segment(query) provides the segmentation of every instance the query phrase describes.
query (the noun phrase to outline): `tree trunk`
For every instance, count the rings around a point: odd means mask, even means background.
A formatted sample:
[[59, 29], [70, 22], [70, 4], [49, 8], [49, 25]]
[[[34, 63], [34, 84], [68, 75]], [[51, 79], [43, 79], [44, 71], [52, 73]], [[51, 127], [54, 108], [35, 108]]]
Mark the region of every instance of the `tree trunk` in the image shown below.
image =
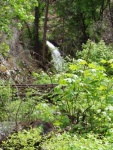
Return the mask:
[[40, 15], [39, 10], [39, 6], [37, 7], [35, 7], [35, 14], [34, 27], [34, 57], [36, 60], [40, 60], [40, 56], [41, 58], [40, 53], [40, 49], [39, 36], [39, 21]]
[[46, 61], [44, 60], [46, 60], [45, 55], [46, 51], [45, 53], [46, 43], [46, 39], [47, 25], [48, 12], [49, 6], [49, 0], [46, 0], [46, 7], [45, 16], [44, 27], [43, 40], [43, 44], [42, 55], [43, 63], [44, 65]]

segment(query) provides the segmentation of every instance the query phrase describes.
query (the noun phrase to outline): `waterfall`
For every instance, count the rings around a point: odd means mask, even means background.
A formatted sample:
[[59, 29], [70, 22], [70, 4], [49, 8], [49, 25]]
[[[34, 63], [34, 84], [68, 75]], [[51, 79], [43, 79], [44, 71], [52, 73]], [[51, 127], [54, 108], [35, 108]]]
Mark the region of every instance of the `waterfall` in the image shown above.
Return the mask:
[[53, 60], [52, 61], [54, 64], [55, 69], [58, 71], [62, 71], [63, 70], [64, 62], [63, 58], [62, 58], [60, 53], [57, 47], [56, 47], [51, 43], [48, 41], [46, 41], [46, 43], [51, 52], [52, 58]]

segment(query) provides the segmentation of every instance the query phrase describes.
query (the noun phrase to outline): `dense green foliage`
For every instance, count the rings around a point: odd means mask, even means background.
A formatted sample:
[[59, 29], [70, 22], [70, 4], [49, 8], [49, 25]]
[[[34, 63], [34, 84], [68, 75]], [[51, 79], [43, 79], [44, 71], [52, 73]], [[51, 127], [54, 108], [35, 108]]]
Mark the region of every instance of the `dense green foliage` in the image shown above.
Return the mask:
[[105, 60], [107, 61], [111, 59], [113, 59], [113, 53], [112, 46], [109, 45], [107, 46], [104, 41], [102, 41], [98, 42], [98, 44], [89, 40], [88, 40], [86, 44], [83, 44], [83, 51], [78, 51], [77, 56], [78, 54], [78, 57], [83, 59], [89, 62], [93, 62], [91, 61], [101, 63], [101, 61]]
[[[113, 76], [113, 48], [109, 41], [107, 42], [102, 40], [104, 36], [107, 39], [102, 28], [107, 27], [106, 18], [107, 18], [111, 28], [112, 24], [112, 1], [106, 0], [69, 0], [51, 1], [35, 0], [16, 0], [1, 0], [0, 3], [0, 60], [0, 137], [0, 148], [6, 150], [71, 150], [113, 150]], [[59, 45], [60, 45], [63, 54], [67, 56], [64, 61], [65, 65], [62, 71], [56, 71], [55, 68], [50, 62], [42, 64], [42, 51], [44, 44], [42, 37], [45, 39], [48, 38]], [[46, 85], [39, 88], [36, 86], [37, 84]], [[12, 64], [13, 53], [15, 58]], [[49, 10], [49, 13], [46, 12], [48, 6]], [[1, 140], [2, 135], [6, 137]], [[111, 36], [111, 29], [108, 35]], [[12, 58], [8, 59], [8, 54]], [[46, 56], [44, 60], [49, 60]], [[21, 87], [21, 83], [26, 86]], [[19, 78], [23, 77], [22, 82]], [[35, 61], [34, 58], [40, 58]], [[47, 23], [47, 27], [43, 25]], [[11, 67], [11, 71], [7, 69]], [[11, 86], [16, 84], [19, 86]], [[29, 82], [24, 81], [25, 79]], [[51, 88], [48, 86], [52, 85]], [[8, 123], [9, 129], [7, 126]]]
[[[51, 40], [59, 44], [63, 51], [64, 52], [71, 55], [75, 57], [76, 55], [76, 51], [81, 49], [81, 44], [86, 43], [88, 39], [91, 39], [98, 42], [99, 40], [104, 38], [104, 39], [110, 43], [111, 43], [108, 37], [104, 37], [103, 35], [105, 31], [104, 32], [105, 28], [107, 31], [107, 22], [112, 25], [112, 1], [106, 0], [99, 0], [101, 1], [95, 0], [96, 1], [88, 0], [77, 1], [75, 0], [71, 1], [65, 0], [62, 0], [58, 1], [50, 1], [49, 6], [49, 10], [46, 30], [47, 34], [46, 36]], [[35, 48], [36, 44], [38, 49], [37, 53], [40, 54], [39, 47], [40, 47], [39, 40], [42, 41], [43, 35], [44, 21], [45, 17], [44, 15], [46, 7], [47, 1], [46, 2], [42, 0], [28, 1], [23, 0], [19, 1], [12, 0], [14, 1], [8, 0], [4, 1], [2, 0], [0, 3], [0, 10], [1, 8], [0, 15], [1, 17], [0, 22], [1, 32], [5, 32], [5, 34], [10, 35], [11, 35], [12, 31], [12, 27], [15, 27], [19, 29], [19, 31], [23, 30], [24, 34], [23, 35], [27, 33], [30, 39], [30, 45], [34, 46]], [[108, 32], [109, 36], [111, 36], [111, 25], [110, 27], [109, 25], [110, 29]], [[104, 19], [104, 16], [110, 20], [106, 22]], [[109, 12], [110, 16], [105, 13]], [[37, 38], [37, 45], [36, 43], [36, 37]], [[36, 48], [35, 50], [33, 49], [36, 53]]]
[[7, 142], [3, 142], [4, 148], [8, 149], [6, 150], [14, 149], [18, 150], [20, 149], [27, 150], [31, 150], [38, 149], [38, 146], [37, 146], [34, 148], [35, 143], [39, 141], [40, 141], [41, 137], [40, 135], [41, 129], [31, 129], [28, 131], [23, 130], [22, 132], [19, 132], [12, 135], [10, 139], [9, 138]]
[[87, 62], [83, 60], [79, 59], [78, 60], [73, 62], [74, 63], [69, 64], [69, 71], [60, 75], [59, 78], [59, 86], [55, 88], [55, 91], [57, 95], [59, 92], [59, 95], [55, 97], [55, 100], [60, 109], [69, 117], [73, 124], [74, 121], [76, 125], [73, 126], [74, 130], [80, 130], [80, 132], [86, 132], [89, 130], [91, 130], [95, 132], [105, 132], [110, 127], [107, 122], [111, 121], [112, 123], [112, 113], [110, 113], [110, 108], [112, 108], [112, 79], [110, 79], [106, 76], [104, 67], [94, 63], [91, 63], [87, 64]]
[[[4, 99], [4, 108], [1, 103], [1, 112], [2, 116], [7, 116], [7, 112], [11, 112], [10, 115], [10, 120], [15, 121], [22, 121], [24, 117], [24, 122], [35, 121], [33, 120], [41, 119], [44, 121], [52, 122], [55, 128], [50, 135], [40, 136], [40, 132], [35, 129], [20, 132], [17, 134], [13, 134], [7, 141], [2, 144], [3, 148], [8, 147], [20, 149], [35, 149], [39, 146], [45, 149], [54, 149], [58, 150], [62, 149], [66, 150], [71, 149], [98, 149], [107, 150], [112, 149], [112, 140], [113, 134], [112, 130], [113, 122], [113, 78], [106, 74], [106, 70], [100, 59], [105, 60], [104, 54], [104, 50], [101, 54], [101, 48], [110, 49], [105, 44], [100, 42], [97, 46], [94, 42], [92, 47], [89, 47], [89, 44], [84, 45], [84, 49], [81, 53], [82, 57], [86, 57], [83, 55], [87, 54], [86, 50], [90, 50], [92, 52], [89, 56], [88, 61], [81, 59], [74, 59], [66, 63], [65, 68], [63, 72], [57, 74], [49, 75], [43, 72], [39, 72], [41, 74], [33, 73], [33, 75], [36, 79], [35, 83], [39, 81], [39, 79], [41, 83], [58, 83], [58, 86], [55, 87], [53, 92], [49, 93], [39, 93], [42, 91], [38, 91], [39, 96], [30, 96], [37, 91], [29, 88], [25, 91], [26, 95], [23, 100], [15, 97], [17, 99], [12, 101], [8, 98], [11, 90], [9, 86], [1, 89], [2, 93], [2, 99]], [[102, 55], [96, 59], [95, 55], [98, 53]], [[106, 52], [106, 61], [108, 61], [110, 57], [108, 57]], [[93, 53], [94, 47], [97, 52]], [[112, 68], [112, 60], [111, 62], [111, 70]], [[8, 94], [6, 91], [9, 89]], [[38, 144], [34, 144], [38, 142]], [[26, 136], [26, 138], [23, 137]]]
[[78, 135], [73, 135], [67, 132], [68, 133], [59, 134], [56, 136], [57, 135], [53, 135], [49, 140], [47, 136], [44, 138], [41, 144], [42, 145], [38, 145], [39, 140], [40, 142], [41, 136], [39, 135], [40, 131], [39, 129], [30, 129], [32, 130], [20, 132], [17, 134], [12, 135], [10, 139], [6, 142], [3, 143], [4, 147], [8, 150], [17, 148], [15, 149], [20, 150], [18, 149], [28, 150], [37, 150], [40, 146], [44, 149], [49, 150], [76, 150], [74, 149], [81, 150], [94, 150], [92, 149], [98, 150], [102, 149], [103, 150], [112, 150], [113, 148], [112, 140], [113, 136], [110, 136], [110, 138], [106, 138], [98, 139], [98, 136], [92, 134], [82, 135], [84, 136]]
[[[26, 22], [31, 21], [35, 18], [34, 17], [32, 13], [34, 6], [38, 6], [38, 4], [37, 0], [33, 1], [17, 0], [15, 3], [15, 0], [8, 0], [4, 1], [2, 0], [0, 3], [0, 14], [1, 18], [0, 19], [0, 23], [1, 31], [5, 31], [8, 35], [9, 29], [11, 30], [11, 26], [9, 25], [17, 26], [20, 30], [22, 26], [22, 23], [26, 21]], [[13, 23], [12, 21], [13, 19]]]
[[[112, 145], [113, 147], [112, 143], [108, 142], [108, 139], [97, 139], [99, 138], [92, 134], [90, 134], [81, 136], [79, 135], [72, 135], [68, 133], [63, 133], [62, 135], [54, 136], [48, 141], [43, 144], [43, 147], [47, 149], [48, 150], [55, 150], [53, 149], [58, 150], [76, 150], [74, 149], [81, 150], [93, 150], [93, 149], [97, 150], [101, 149], [103, 150], [107, 150], [111, 149], [111, 150], [113, 149]], [[111, 136], [110, 138], [112, 138]]]
[[[56, 35], [54, 35], [54, 37], [58, 36], [62, 37], [63, 42], [62, 45], [62, 46], [67, 53], [71, 55], [75, 56], [76, 48], [77, 50], [79, 49], [80, 51], [81, 45], [82, 43], [86, 43], [88, 39], [93, 39], [91, 40], [99, 41], [101, 38], [102, 33], [105, 27], [103, 27], [105, 23], [104, 24], [103, 19], [104, 11], [109, 7], [107, 7], [111, 2], [107, 0], [99, 0], [101, 1], [94, 0], [96, 1], [88, 0], [80, 0], [82, 1], [75, 0], [69, 1], [65, 0], [61, 0], [57, 2], [56, 3], [56, 8], [58, 16], [60, 16], [61, 20], [60, 26], [59, 27], [55, 29], [56, 33]], [[59, 32], [60, 35], [58, 35]]]

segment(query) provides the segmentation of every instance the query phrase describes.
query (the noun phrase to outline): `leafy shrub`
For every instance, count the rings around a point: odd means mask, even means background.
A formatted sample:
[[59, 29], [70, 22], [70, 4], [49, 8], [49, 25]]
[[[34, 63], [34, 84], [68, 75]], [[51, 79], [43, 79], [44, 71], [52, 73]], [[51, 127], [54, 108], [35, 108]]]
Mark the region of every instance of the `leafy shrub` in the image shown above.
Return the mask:
[[[99, 138], [99, 136], [92, 134], [91, 133], [83, 135], [71, 134], [67, 132], [65, 132], [62, 134], [57, 133], [50, 136], [45, 137], [42, 141], [42, 139], [40, 135], [40, 129], [31, 129], [28, 131], [24, 131], [17, 133], [15, 133], [6, 140], [8, 141], [4, 141], [2, 144], [2, 148], [8, 150], [14, 149], [19, 150], [37, 150], [39, 147], [44, 150], [81, 150], [94, 150], [92, 149], [98, 150], [102, 149], [103, 150], [113, 150], [112, 144], [112, 140], [111, 141], [108, 137], [103, 137]], [[113, 135], [112, 134], [111, 139], [112, 139]]]
[[34, 118], [34, 120], [41, 119], [47, 121], [53, 121], [54, 119], [54, 115], [56, 111], [56, 106], [53, 106], [49, 104], [44, 102], [39, 102], [41, 103], [38, 103], [35, 107], [33, 112], [31, 116], [33, 120]]
[[86, 44], [83, 44], [83, 51], [80, 52], [80, 50], [77, 54], [78, 58], [81, 58], [87, 61], [88, 62], [96, 62], [104, 66], [108, 75], [112, 75], [113, 73], [113, 69], [112, 69], [113, 67], [111, 63], [113, 62], [113, 47], [109, 45], [107, 45], [103, 42], [105, 41], [100, 41], [99, 43], [95, 43], [89, 40], [88, 40]]
[[113, 150], [112, 143], [111, 143], [107, 141], [103, 138], [104, 139], [100, 139], [95, 135], [91, 134], [83, 135], [84, 136], [76, 135], [72, 135], [66, 132], [61, 135], [62, 134], [55, 135], [51, 138], [43, 143], [42, 146], [44, 149], [49, 150]]
[[112, 114], [113, 110], [112, 111], [113, 95], [113, 82], [111, 77], [111, 79], [106, 76], [104, 67], [96, 63], [88, 63], [84, 60], [80, 59], [78, 59], [69, 64], [68, 71], [65, 73], [60, 74], [58, 77], [59, 84], [55, 89], [55, 95], [54, 101], [59, 108], [62, 113], [69, 117], [71, 123], [72, 129], [72, 131], [79, 131], [79, 133], [84, 132], [88, 132], [90, 129], [94, 132], [104, 133], [111, 127], [113, 120]]
[[63, 134], [58, 133], [54, 134], [51, 134], [51, 136], [47, 136], [43, 137], [43, 141], [42, 138], [40, 135], [41, 129], [39, 128], [36, 129], [31, 129], [28, 131], [24, 130], [22, 131], [23, 132], [15, 133], [9, 137], [8, 138], [6, 142], [5, 140], [2, 144], [2, 148], [5, 150], [12, 150], [10, 149], [17, 150], [36, 150], [40, 148], [40, 149], [47, 150], [83, 150], [94, 150], [92, 149], [98, 150], [102, 149], [103, 150], [113, 150], [112, 140], [113, 136], [113, 132], [109, 131], [107, 134], [111, 135], [110, 136], [102, 137], [101, 138], [97, 135], [90, 133], [81, 135], [75, 134], [71, 134], [67, 132], [61, 133]]
[[96, 43], [90, 40], [88, 40], [86, 44], [83, 44], [83, 50], [78, 52], [77, 54], [78, 58], [80, 58], [86, 60], [88, 62], [96, 62], [100, 63], [102, 59], [103, 60], [108, 60], [113, 58], [113, 50], [112, 46], [107, 45], [109, 46], [107, 46], [104, 42], [105, 41], [101, 41], [98, 43]]
[[2, 146], [4, 149], [9, 150], [21, 150], [19, 149], [24, 150], [37, 150], [38, 148], [38, 143], [36, 146], [36, 142], [37, 144], [41, 139], [41, 134], [40, 136], [41, 130], [41, 128], [34, 128], [36, 129], [31, 129], [28, 131], [24, 130], [21, 132], [15, 133], [12, 135], [8, 137], [7, 141], [3, 141]]
[[7, 119], [9, 115], [10, 111], [9, 110], [9, 104], [11, 100], [11, 91], [10, 84], [4, 83], [3, 84], [0, 80], [0, 112], [1, 116], [0, 114], [0, 120]]
[[7, 57], [9, 49], [9, 46], [4, 42], [3, 41], [0, 45], [0, 53], [5, 57]]
[[55, 76], [50, 72], [51, 73], [46, 73], [42, 71], [39, 73], [33, 72], [32, 74], [35, 79], [36, 79], [35, 84], [48, 84], [55, 83]]

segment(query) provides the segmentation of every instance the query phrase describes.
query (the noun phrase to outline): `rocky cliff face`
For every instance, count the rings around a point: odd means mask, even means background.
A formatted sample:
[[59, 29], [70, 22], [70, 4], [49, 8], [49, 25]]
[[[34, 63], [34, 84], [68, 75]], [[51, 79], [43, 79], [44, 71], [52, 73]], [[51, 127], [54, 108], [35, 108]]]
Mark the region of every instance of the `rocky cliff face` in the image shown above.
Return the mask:
[[36, 71], [37, 73], [37, 64], [36, 60], [33, 59], [30, 52], [31, 50], [28, 45], [29, 45], [29, 41], [28, 39], [24, 39], [24, 41], [22, 41], [22, 37], [24, 33], [15, 27], [11, 27], [12, 36], [10, 37], [9, 37], [4, 33], [1, 34], [0, 39], [0, 43], [3, 44], [7, 45], [8, 48], [6, 53], [8, 54], [4, 55], [5, 48], [5, 46], [3, 51], [0, 50], [1, 51], [0, 56], [0, 77], [3, 78], [12, 80], [12, 81], [21, 83], [24, 82], [29, 82], [28, 79], [30, 76], [32, 71]]

